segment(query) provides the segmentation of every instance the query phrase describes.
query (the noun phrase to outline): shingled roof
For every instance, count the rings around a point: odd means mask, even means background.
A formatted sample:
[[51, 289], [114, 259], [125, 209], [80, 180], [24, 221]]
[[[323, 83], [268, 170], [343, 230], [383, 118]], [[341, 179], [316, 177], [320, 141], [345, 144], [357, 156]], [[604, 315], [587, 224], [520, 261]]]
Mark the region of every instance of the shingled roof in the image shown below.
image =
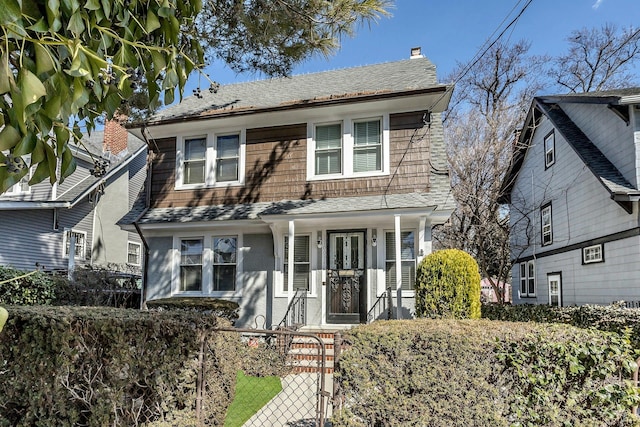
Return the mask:
[[184, 223], [237, 220], [253, 220], [277, 216], [300, 216], [322, 214], [369, 212], [380, 210], [397, 209], [395, 210], [434, 208], [441, 210], [449, 210], [454, 208], [453, 198], [447, 193], [440, 192], [436, 193], [416, 193], [353, 197], [347, 197], [327, 199], [289, 200], [275, 202], [265, 202], [248, 204], [163, 208], [155, 208], [149, 209], [140, 217], [140, 211], [125, 217], [118, 223], [123, 224], [130, 224], [137, 220], [138, 224]]
[[[446, 92], [449, 87], [437, 84], [436, 71], [434, 64], [426, 58], [421, 57], [398, 61], [287, 77], [268, 79], [220, 86], [216, 93], [203, 89], [200, 97], [194, 96], [186, 97], [181, 103], [169, 107], [160, 111], [150, 118], [147, 125], [191, 119], [196, 119], [228, 114], [232, 112], [253, 112], [301, 106], [333, 101], [350, 100], [375, 96], [392, 96], [409, 92]], [[444, 108], [448, 102], [448, 98], [442, 102]]]
[[525, 126], [528, 130], [523, 133], [517, 146], [512, 165], [503, 182], [501, 202], [509, 202], [510, 194], [529, 147], [528, 140], [530, 140], [531, 130], [535, 128], [542, 114], [547, 117], [592, 173], [601, 183], [617, 202], [624, 202], [632, 198], [640, 197], [640, 190], [634, 187], [622, 174], [617, 168], [571, 119], [564, 111], [559, 104], [564, 103], [581, 103], [608, 104], [612, 106], [623, 105], [634, 99], [640, 100], [640, 88], [628, 88], [616, 90], [578, 94], [559, 95], [536, 97], [532, 104]]

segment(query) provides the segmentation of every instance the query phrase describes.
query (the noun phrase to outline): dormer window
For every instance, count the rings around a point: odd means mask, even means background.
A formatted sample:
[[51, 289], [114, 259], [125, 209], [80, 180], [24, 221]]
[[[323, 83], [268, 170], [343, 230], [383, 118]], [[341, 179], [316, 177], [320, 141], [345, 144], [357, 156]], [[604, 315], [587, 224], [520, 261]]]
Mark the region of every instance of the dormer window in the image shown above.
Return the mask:
[[545, 163], [545, 168], [549, 168], [551, 166], [555, 163], [555, 140], [554, 131], [545, 137], [544, 141]]

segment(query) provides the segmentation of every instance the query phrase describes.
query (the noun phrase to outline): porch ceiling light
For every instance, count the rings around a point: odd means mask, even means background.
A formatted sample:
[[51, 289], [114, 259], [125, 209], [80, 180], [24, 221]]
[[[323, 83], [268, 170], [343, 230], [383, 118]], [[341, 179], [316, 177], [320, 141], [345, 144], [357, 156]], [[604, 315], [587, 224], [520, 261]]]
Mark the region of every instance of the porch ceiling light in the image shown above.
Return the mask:
[[375, 247], [377, 246], [377, 237], [375, 236], [373, 236], [371, 242], [372, 246]]

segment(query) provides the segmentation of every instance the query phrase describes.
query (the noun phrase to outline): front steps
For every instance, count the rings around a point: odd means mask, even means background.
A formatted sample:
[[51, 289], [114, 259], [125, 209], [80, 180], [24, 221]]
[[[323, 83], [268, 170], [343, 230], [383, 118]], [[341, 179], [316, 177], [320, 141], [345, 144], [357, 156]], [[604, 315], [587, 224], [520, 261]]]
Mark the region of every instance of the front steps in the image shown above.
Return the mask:
[[[289, 354], [289, 359], [295, 373], [321, 373], [322, 350], [317, 339], [310, 337], [299, 335], [293, 337]], [[302, 330], [299, 332], [309, 333], [316, 336], [320, 339], [325, 350], [325, 355], [324, 374], [331, 374], [334, 372], [335, 352], [334, 346], [335, 334], [338, 331], [318, 330]]]

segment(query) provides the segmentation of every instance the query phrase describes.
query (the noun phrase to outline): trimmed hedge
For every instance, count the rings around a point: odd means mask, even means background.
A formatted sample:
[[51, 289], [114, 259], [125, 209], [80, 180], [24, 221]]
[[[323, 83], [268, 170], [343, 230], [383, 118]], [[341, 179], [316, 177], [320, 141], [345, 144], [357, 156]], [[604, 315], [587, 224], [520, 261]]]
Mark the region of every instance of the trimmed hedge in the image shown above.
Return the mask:
[[39, 271], [28, 272], [4, 266], [0, 266], [0, 304], [11, 305], [33, 305], [50, 304], [55, 300], [56, 294], [56, 290], [66, 282], [66, 279], [49, 275], [43, 272]]
[[438, 320], [422, 319], [410, 321], [383, 321], [349, 330], [347, 337], [352, 345], [342, 353], [335, 375], [343, 391], [343, 408], [333, 416], [334, 427], [395, 426], [417, 425], [437, 427], [500, 426], [526, 427], [543, 426], [555, 427], [640, 426], [638, 419], [629, 409], [639, 401], [638, 389], [618, 377], [630, 378], [630, 370], [635, 367], [632, 349], [624, 336], [593, 330], [586, 330], [563, 325], [550, 325], [498, 322], [483, 320]]
[[236, 335], [212, 331], [217, 327], [229, 326], [229, 322], [219, 318], [186, 311], [147, 312], [123, 309], [66, 307], [9, 307], [9, 319], [0, 337], [0, 426], [54, 425], [58, 426], [157, 425], [186, 426], [195, 424], [196, 387], [198, 374], [201, 339], [206, 343], [206, 387], [202, 404], [205, 425], [223, 425], [226, 410], [232, 399], [237, 369], [238, 339]]
[[480, 318], [480, 277], [476, 261], [466, 252], [456, 249], [444, 249], [430, 254], [421, 261], [417, 268], [415, 288], [416, 310], [417, 317], [439, 318], [452, 318], [457, 319], [468, 318], [475, 319]]
[[622, 334], [628, 331], [633, 348], [640, 350], [640, 309], [627, 309], [620, 302], [605, 306], [587, 305], [580, 306], [558, 307], [547, 305], [534, 305], [530, 304], [510, 305], [486, 304], [482, 306], [482, 317], [486, 319], [519, 322], [563, 323], [583, 328], [595, 328], [603, 331], [614, 332]]

